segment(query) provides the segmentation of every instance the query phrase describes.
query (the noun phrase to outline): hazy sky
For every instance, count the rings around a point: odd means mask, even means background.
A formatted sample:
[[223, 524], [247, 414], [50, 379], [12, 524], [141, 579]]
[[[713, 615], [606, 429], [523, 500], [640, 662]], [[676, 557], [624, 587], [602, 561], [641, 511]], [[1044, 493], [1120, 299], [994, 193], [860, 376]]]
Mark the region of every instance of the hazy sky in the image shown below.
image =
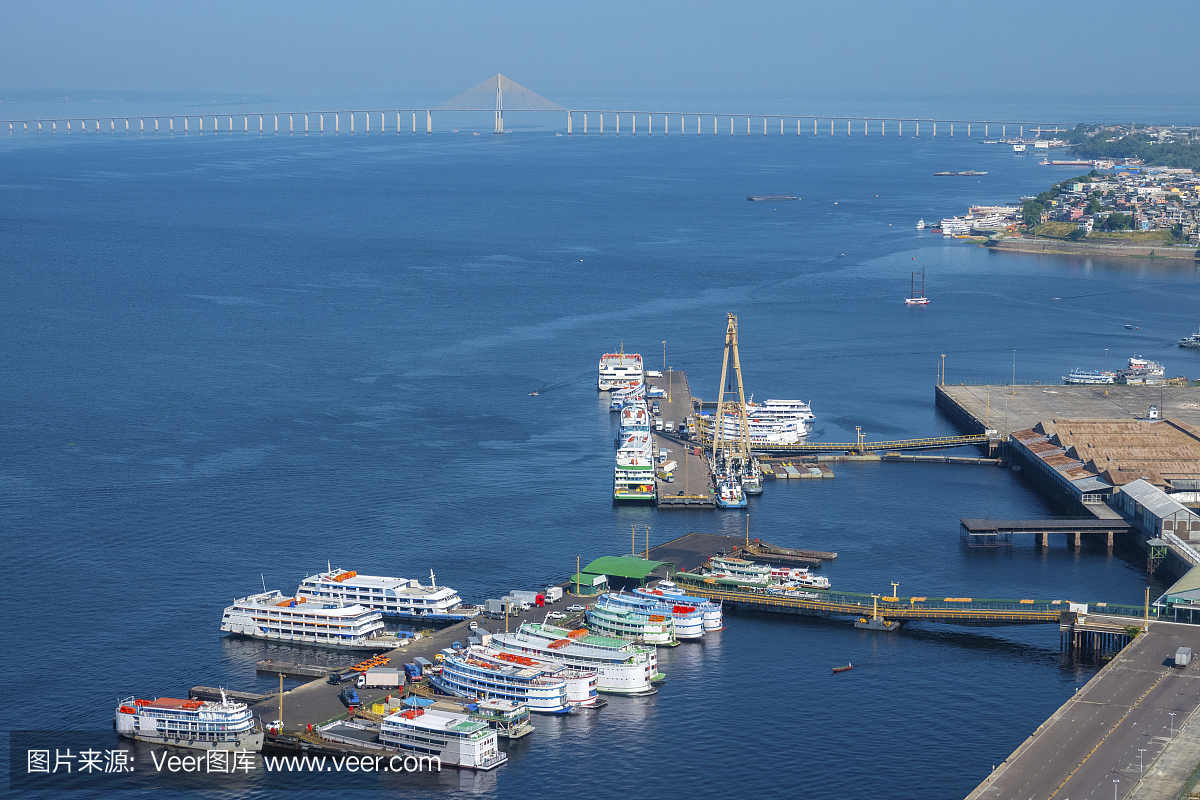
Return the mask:
[[1198, 93], [1195, 55], [1200, 9], [1198, 0], [1052, 0], [1030, 3], [930, 0], [921, 3], [898, 0], [740, 0], [736, 2], [530, 2], [245, 0], [241, 2], [146, 0], [0, 0], [0, 89], [197, 90], [299, 96], [438, 90], [454, 94], [499, 71], [545, 95], [639, 91], [805, 91], [956, 92], [1041, 91]]

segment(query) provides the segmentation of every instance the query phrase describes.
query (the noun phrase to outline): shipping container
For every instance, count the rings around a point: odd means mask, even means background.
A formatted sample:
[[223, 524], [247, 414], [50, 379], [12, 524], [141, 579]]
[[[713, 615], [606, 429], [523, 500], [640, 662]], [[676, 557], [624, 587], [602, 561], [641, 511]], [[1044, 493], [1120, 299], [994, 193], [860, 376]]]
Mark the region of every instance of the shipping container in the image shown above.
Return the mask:
[[1185, 647], [1179, 647], [1175, 655], [1175, 666], [1179, 668], [1185, 668], [1189, 665], [1192, 653], [1191, 648]]
[[404, 685], [404, 679], [399, 669], [385, 668], [368, 669], [364, 675], [365, 679], [365, 687], [372, 688], [398, 688]]

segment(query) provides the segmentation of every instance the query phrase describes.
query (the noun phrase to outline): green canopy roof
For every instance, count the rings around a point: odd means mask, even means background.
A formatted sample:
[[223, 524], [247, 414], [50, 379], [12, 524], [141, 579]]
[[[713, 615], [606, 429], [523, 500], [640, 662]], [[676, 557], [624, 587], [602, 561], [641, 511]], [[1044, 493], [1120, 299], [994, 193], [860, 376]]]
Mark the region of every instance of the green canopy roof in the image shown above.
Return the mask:
[[1200, 589], [1200, 565], [1191, 569], [1163, 594], [1169, 601], [1172, 597], [1177, 596]]
[[587, 565], [583, 571], [587, 573], [643, 580], [652, 572], [666, 562], [655, 561], [631, 556], [607, 556], [598, 558]]

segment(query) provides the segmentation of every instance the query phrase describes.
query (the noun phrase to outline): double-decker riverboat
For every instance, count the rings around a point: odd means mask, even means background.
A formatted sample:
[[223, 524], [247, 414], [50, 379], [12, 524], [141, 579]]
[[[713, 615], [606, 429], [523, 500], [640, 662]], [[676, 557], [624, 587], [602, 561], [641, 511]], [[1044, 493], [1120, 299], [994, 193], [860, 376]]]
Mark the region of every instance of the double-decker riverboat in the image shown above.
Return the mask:
[[146, 742], [204, 750], [236, 750], [259, 751], [262, 747], [264, 735], [246, 704], [228, 700], [223, 690], [220, 702], [169, 698], [146, 700], [131, 696], [118, 701], [113, 724], [120, 736]]

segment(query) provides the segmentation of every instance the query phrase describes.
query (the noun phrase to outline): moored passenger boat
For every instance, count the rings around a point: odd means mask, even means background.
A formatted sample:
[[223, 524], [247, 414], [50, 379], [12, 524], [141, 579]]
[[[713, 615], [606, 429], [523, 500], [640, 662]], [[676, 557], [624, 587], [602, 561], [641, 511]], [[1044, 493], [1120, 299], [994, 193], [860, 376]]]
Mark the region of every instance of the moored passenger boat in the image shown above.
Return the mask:
[[1115, 384], [1117, 377], [1117, 373], [1109, 371], [1087, 370], [1079, 368], [1071, 370], [1069, 374], [1062, 377], [1064, 384], [1071, 385], [1106, 384]]
[[680, 639], [693, 639], [702, 638], [705, 632], [703, 612], [697, 607], [683, 602], [677, 602], [662, 595], [647, 594], [640, 591], [633, 594], [611, 593], [602, 596], [606, 604], [612, 608], [625, 608], [648, 616], [659, 615], [672, 617], [675, 636]]
[[472, 769], [489, 770], [506, 763], [507, 755], [499, 750], [497, 735], [485, 722], [471, 719], [468, 715], [439, 710], [412, 708], [387, 716], [380, 724], [379, 739], [381, 743], [421, 756], [439, 759], [440, 764]]
[[602, 355], [599, 363], [598, 374], [598, 390], [603, 391], [628, 388], [643, 380], [644, 374], [642, 357], [636, 353], [625, 354], [622, 347], [619, 353], [607, 353]]
[[672, 645], [677, 643], [673, 618], [669, 615], [661, 613], [642, 613], [612, 602], [609, 595], [603, 593], [597, 600], [596, 604], [587, 610], [586, 615], [588, 629], [607, 636], [660, 645]]
[[652, 457], [645, 455], [626, 455], [623, 451], [617, 454], [614, 473], [613, 496], [614, 502], [654, 502], [657, 496]]
[[297, 598], [304, 598], [309, 602], [334, 603], [355, 603], [380, 612], [388, 618], [434, 622], [459, 622], [479, 615], [482, 610], [477, 606], [464, 604], [457, 592], [449, 587], [438, 587], [432, 569], [430, 573], [431, 582], [429, 586], [422, 586], [418, 580], [379, 576], [363, 575], [355, 571], [332, 569], [303, 579], [297, 591]]
[[566, 688], [568, 702], [577, 707], [588, 708], [595, 706], [598, 702], [597, 673], [595, 669], [585, 669], [568, 665], [562, 662], [539, 657], [510, 653], [488, 645], [482, 649], [493, 658], [508, 663], [542, 670], [564, 680]]
[[724, 577], [745, 583], [766, 585], [770, 582], [771, 567], [736, 558], [723, 556], [713, 556], [709, 562], [709, 568], [712, 575], [716, 577]]
[[673, 582], [664, 580], [659, 582], [654, 589], [642, 588], [635, 589], [635, 593], [643, 596], [662, 597], [673, 603], [679, 603], [697, 608], [702, 613], [703, 623], [706, 633], [722, 629], [723, 625], [723, 614], [721, 604], [707, 599], [690, 596]]
[[824, 589], [829, 589], [831, 585], [827, 577], [813, 574], [806, 568], [797, 568], [777, 567], [771, 569], [770, 575], [771, 581], [789, 587]]
[[222, 690], [221, 702], [162, 698], [148, 701], [131, 696], [118, 702], [114, 722], [118, 735], [140, 741], [204, 750], [261, 750], [264, 735], [246, 704], [228, 700]]
[[291, 598], [276, 590], [241, 598], [224, 610], [221, 626], [222, 632], [281, 642], [344, 649], [380, 649], [380, 644], [374, 641], [385, 629], [381, 614], [356, 603], [343, 606], [330, 603], [308, 602], [305, 597]]
[[482, 647], [474, 646], [459, 654], [445, 656], [440, 671], [432, 676], [431, 682], [435, 689], [446, 694], [459, 697], [498, 698], [525, 704], [531, 712], [553, 714], [570, 713], [573, 709], [567, 699], [566, 682], [555, 674], [560, 670], [547, 670], [510, 662], [489, 654]]
[[653, 694], [656, 690], [652, 684], [665, 678], [657, 669], [657, 655], [654, 647], [639, 645], [623, 639], [593, 634], [586, 630], [570, 630], [550, 625], [526, 622], [515, 633], [493, 633], [490, 646], [495, 650], [551, 660], [586, 670], [594, 670], [597, 674], [597, 690], [602, 693], [637, 695]]

